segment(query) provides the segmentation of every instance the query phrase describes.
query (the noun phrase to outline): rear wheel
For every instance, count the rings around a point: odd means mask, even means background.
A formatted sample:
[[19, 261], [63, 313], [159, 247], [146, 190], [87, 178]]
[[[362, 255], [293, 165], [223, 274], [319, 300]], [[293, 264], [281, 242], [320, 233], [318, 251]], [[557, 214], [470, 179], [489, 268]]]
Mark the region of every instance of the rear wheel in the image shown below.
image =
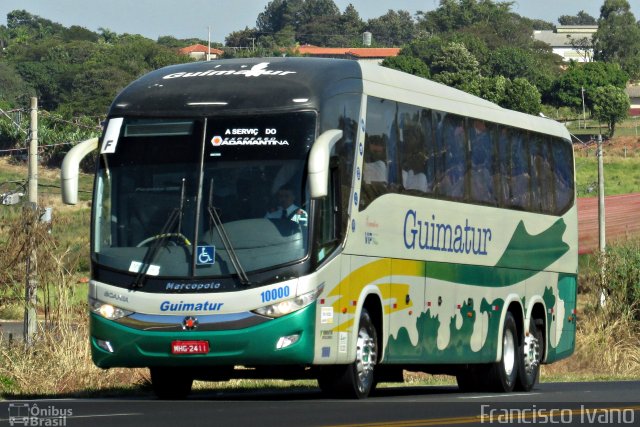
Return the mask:
[[524, 339], [522, 353], [522, 357], [516, 385], [516, 389], [522, 391], [530, 391], [536, 383], [538, 379], [543, 352], [542, 349], [544, 339], [541, 329], [539, 329], [534, 318], [531, 318], [529, 326], [529, 332]]
[[362, 399], [368, 397], [375, 386], [374, 373], [378, 358], [377, 331], [366, 309], [363, 309], [360, 317], [356, 347], [356, 357], [354, 362], [348, 365], [340, 366], [330, 366], [323, 369], [318, 378], [318, 384], [325, 393], [345, 397]]
[[521, 356], [522, 348], [519, 344], [519, 337], [515, 321], [511, 313], [507, 312], [503, 326], [502, 345], [502, 354], [500, 360], [490, 365], [486, 372], [486, 385], [489, 390], [500, 392], [510, 392], [514, 389], [518, 375], [519, 368], [522, 358]]
[[193, 380], [193, 375], [185, 370], [162, 367], [151, 367], [150, 370], [152, 386], [154, 392], [159, 399], [183, 399], [187, 397], [191, 391]]

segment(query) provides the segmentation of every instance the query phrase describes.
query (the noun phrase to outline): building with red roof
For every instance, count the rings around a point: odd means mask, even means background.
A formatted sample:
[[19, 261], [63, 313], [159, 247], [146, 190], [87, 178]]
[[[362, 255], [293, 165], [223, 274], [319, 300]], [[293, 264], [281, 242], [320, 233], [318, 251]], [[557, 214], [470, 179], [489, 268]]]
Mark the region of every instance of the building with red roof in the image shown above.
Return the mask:
[[398, 55], [401, 49], [397, 48], [331, 48], [319, 47], [311, 45], [302, 45], [295, 50], [302, 55], [329, 58], [336, 58], [358, 60], [366, 60], [379, 62], [388, 57], [393, 57]]
[[198, 60], [204, 60], [219, 59], [223, 55], [224, 51], [214, 48], [210, 48], [204, 45], [200, 44], [196, 44], [179, 49], [179, 53], [186, 55]]

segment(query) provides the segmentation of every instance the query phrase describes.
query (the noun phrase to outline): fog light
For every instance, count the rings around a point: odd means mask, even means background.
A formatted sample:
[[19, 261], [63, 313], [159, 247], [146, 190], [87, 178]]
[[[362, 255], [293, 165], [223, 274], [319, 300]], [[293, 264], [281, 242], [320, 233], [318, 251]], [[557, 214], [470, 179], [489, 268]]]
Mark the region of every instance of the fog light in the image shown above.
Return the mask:
[[276, 349], [282, 349], [287, 347], [290, 346], [295, 343], [299, 340], [300, 336], [299, 334], [296, 334], [292, 335], [280, 337], [276, 345]]
[[108, 341], [97, 339], [95, 339], [97, 345], [102, 349], [110, 353], [114, 353], [114, 350], [112, 344]]

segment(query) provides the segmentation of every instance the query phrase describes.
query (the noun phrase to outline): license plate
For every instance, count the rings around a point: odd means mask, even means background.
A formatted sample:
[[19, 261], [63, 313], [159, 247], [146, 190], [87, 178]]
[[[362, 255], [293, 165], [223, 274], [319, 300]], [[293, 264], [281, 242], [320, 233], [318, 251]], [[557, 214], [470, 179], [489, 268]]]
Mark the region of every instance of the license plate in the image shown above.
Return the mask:
[[209, 341], [184, 341], [173, 341], [171, 344], [171, 350], [172, 354], [205, 354], [209, 352]]

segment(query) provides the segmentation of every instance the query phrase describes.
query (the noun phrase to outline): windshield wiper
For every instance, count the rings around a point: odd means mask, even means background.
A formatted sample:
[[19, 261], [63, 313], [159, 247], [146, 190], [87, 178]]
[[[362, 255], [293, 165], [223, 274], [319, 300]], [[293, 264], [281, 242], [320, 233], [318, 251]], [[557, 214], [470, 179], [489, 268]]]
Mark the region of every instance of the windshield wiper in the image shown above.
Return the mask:
[[[182, 236], [186, 244], [190, 246], [190, 243], [181, 233], [185, 194], [185, 180], [183, 177], [181, 185], [180, 203], [178, 208], [173, 208], [158, 235], [152, 236], [153, 242], [147, 250], [143, 258], [142, 263], [131, 286], [134, 288], [142, 288], [144, 285], [144, 279], [147, 275], [149, 268], [168, 239], [174, 236]], [[175, 226], [177, 222], [177, 233], [171, 233]]]
[[211, 221], [215, 227], [226, 250], [229, 256], [229, 258], [238, 275], [241, 284], [246, 286], [250, 284], [250, 281], [245, 271], [242, 266], [235, 250], [230, 240], [219, 215], [218, 209], [213, 206], [213, 179], [210, 180], [209, 198], [207, 210], [209, 214]]

